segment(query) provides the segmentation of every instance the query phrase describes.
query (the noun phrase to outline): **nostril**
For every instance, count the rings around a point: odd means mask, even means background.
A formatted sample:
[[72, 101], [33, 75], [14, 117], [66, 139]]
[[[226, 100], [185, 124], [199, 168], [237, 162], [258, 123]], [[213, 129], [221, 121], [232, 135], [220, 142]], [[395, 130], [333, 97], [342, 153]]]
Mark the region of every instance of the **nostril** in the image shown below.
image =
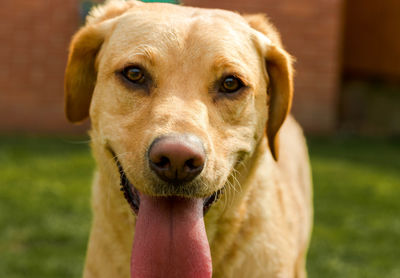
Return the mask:
[[159, 161], [153, 161], [153, 162], [157, 167], [162, 168], [168, 168], [170, 165], [170, 161], [168, 157], [164, 156], [163, 156], [159, 158]]
[[194, 159], [189, 159], [191, 160], [186, 161], [184, 165], [184, 171], [189, 173], [192, 172], [196, 171], [198, 167], [194, 165]]
[[197, 171], [201, 170], [204, 164], [204, 159], [200, 158], [193, 158], [191, 159], [187, 159], [189, 160], [185, 161], [184, 167], [189, 171], [194, 172], [192, 171]]
[[191, 170], [197, 168], [194, 164], [194, 159], [190, 159], [185, 162], [185, 167], [188, 167], [190, 171]]

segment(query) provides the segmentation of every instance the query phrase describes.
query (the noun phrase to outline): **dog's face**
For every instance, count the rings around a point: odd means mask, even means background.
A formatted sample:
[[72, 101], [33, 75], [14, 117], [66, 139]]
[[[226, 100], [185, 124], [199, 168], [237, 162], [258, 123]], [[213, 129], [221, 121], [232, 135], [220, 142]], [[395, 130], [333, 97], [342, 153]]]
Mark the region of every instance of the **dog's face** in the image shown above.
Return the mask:
[[[240, 164], [249, 165], [259, 144], [266, 136], [273, 156], [278, 159], [277, 134], [289, 110], [292, 91], [290, 58], [281, 48], [276, 34], [264, 18], [257, 16], [244, 17], [228, 11], [197, 9], [165, 4], [144, 4], [134, 1], [114, 1], [93, 12], [86, 25], [75, 36], [72, 42], [66, 73], [66, 110], [68, 119], [74, 122], [81, 121], [90, 115], [92, 123], [92, 145], [103, 175], [110, 176], [113, 181], [105, 185], [116, 186], [118, 169], [127, 199], [137, 214], [131, 264], [131, 277], [211, 277], [211, 257], [202, 216], [217, 198], [229, 180], [233, 179]], [[114, 156], [113, 166], [108, 165]], [[159, 261], [157, 268], [152, 267]]]
[[[66, 74], [66, 108], [68, 118], [72, 121], [81, 121], [89, 112], [92, 123], [93, 144], [116, 155], [129, 181], [142, 193], [159, 196], [207, 197], [222, 189], [238, 164], [250, 157], [266, 131], [275, 156], [276, 135], [289, 109], [291, 96], [291, 70], [288, 55], [266, 36], [252, 27], [244, 18], [237, 14], [218, 10], [203, 10], [163, 4], [145, 5], [129, 2], [110, 12], [102, 11], [76, 35], [71, 47], [71, 53]], [[186, 156], [177, 161], [164, 161], [182, 150]]]
[[[184, 14], [167, 14], [160, 23], [153, 10], [133, 12], [122, 16], [98, 57], [98, 80], [94, 91], [90, 113], [96, 135], [104, 138], [119, 158], [130, 181], [138, 190], [151, 195], [181, 195], [203, 197], [211, 195], [223, 186], [236, 163], [251, 153], [263, 132], [266, 118], [266, 85], [262, 62], [244, 24], [236, 22], [234, 29], [230, 21], [220, 17], [215, 18], [211, 16], [192, 18]], [[195, 180], [178, 187], [161, 179], [151, 169], [148, 159], [149, 148], [157, 137], [194, 135], [205, 150], [205, 160], [203, 170]], [[220, 30], [215, 34], [214, 29]]]

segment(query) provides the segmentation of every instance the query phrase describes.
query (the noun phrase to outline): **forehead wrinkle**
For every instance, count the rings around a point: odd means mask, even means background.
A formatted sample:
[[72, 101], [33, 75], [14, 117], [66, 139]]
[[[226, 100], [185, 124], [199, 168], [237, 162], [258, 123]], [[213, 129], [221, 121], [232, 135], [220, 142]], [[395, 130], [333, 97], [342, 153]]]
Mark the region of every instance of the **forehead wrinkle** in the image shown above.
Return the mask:
[[213, 70], [218, 71], [233, 71], [233, 73], [236, 73], [241, 75], [245, 75], [246, 71], [246, 68], [242, 65], [244, 64], [240, 62], [222, 55], [219, 55], [214, 58], [213, 69]]
[[155, 66], [157, 59], [161, 55], [157, 48], [153, 47], [150, 45], [146, 44], [142, 44], [135, 47], [126, 54], [121, 58], [114, 62], [115, 66], [114, 67], [118, 68], [137, 63], [145, 63], [145, 65]]
[[187, 51], [189, 50], [200, 57], [209, 57], [215, 59], [216, 63], [227, 64], [231, 64], [236, 67], [243, 68], [241, 64], [251, 62], [246, 60], [254, 58], [254, 53], [250, 53], [254, 48], [253, 42], [249, 33], [249, 27], [242, 24], [236, 24], [232, 26], [223, 19], [217, 17], [206, 15], [208, 16], [199, 16], [192, 19], [186, 30], [185, 44], [183, 49]]
[[184, 28], [184, 21], [175, 19], [177, 18], [165, 16], [161, 19], [159, 14], [158, 16], [148, 11], [145, 16], [141, 13], [130, 12], [121, 17], [111, 37], [113, 47], [117, 49], [125, 48], [131, 48], [131, 46], [135, 46], [135, 48], [142, 48], [144, 54], [146, 46], [151, 47], [153, 46], [160, 50], [167, 51], [168, 48], [180, 46], [182, 38], [180, 34]]
[[157, 58], [160, 54], [158, 53], [159, 51], [155, 48], [149, 45], [143, 44], [136, 47], [135, 48], [135, 49], [130, 52], [127, 58], [129, 62], [137, 60], [140, 56], [140, 58], [146, 60], [150, 65], [154, 66], [155, 63]]

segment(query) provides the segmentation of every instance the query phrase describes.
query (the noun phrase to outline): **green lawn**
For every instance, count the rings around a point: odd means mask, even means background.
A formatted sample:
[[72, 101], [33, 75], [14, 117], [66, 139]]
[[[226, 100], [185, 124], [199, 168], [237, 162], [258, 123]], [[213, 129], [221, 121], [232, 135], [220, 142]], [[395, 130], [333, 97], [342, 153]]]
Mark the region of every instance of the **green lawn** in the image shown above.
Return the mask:
[[[86, 140], [77, 138], [10, 137], [2, 136], [0, 140], [0, 277], [14, 278], [27, 277], [34, 278], [79, 277], [82, 269], [90, 221], [89, 201], [91, 176], [94, 165]], [[315, 198], [315, 227], [309, 255], [308, 268], [310, 277], [382, 277], [389, 278], [400, 277], [400, 145], [399, 140], [356, 138], [311, 138], [309, 144], [314, 175]]]
[[31, 278], [80, 277], [86, 246], [90, 224], [90, 215], [89, 200], [91, 176], [94, 164], [87, 143], [77, 139], [0, 137], [0, 277], [14, 278], [27, 277]]
[[311, 277], [331, 277], [390, 278], [400, 278], [400, 149], [400, 139], [338, 138], [336, 140], [320, 139], [309, 140], [309, 145], [313, 170], [314, 188], [315, 221], [314, 232], [308, 260], [308, 268]]

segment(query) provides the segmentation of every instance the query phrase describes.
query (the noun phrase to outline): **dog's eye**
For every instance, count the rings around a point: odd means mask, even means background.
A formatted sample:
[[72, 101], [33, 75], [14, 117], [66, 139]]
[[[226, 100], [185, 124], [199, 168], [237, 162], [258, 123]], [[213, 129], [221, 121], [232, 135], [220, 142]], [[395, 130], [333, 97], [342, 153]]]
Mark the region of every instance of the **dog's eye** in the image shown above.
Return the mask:
[[233, 93], [237, 91], [243, 87], [243, 82], [239, 79], [233, 76], [227, 76], [223, 81], [221, 85], [220, 90], [225, 93]]
[[137, 84], [141, 84], [144, 83], [145, 79], [145, 75], [142, 69], [141, 69], [137, 67], [126, 67], [122, 72], [125, 78], [132, 82]]

